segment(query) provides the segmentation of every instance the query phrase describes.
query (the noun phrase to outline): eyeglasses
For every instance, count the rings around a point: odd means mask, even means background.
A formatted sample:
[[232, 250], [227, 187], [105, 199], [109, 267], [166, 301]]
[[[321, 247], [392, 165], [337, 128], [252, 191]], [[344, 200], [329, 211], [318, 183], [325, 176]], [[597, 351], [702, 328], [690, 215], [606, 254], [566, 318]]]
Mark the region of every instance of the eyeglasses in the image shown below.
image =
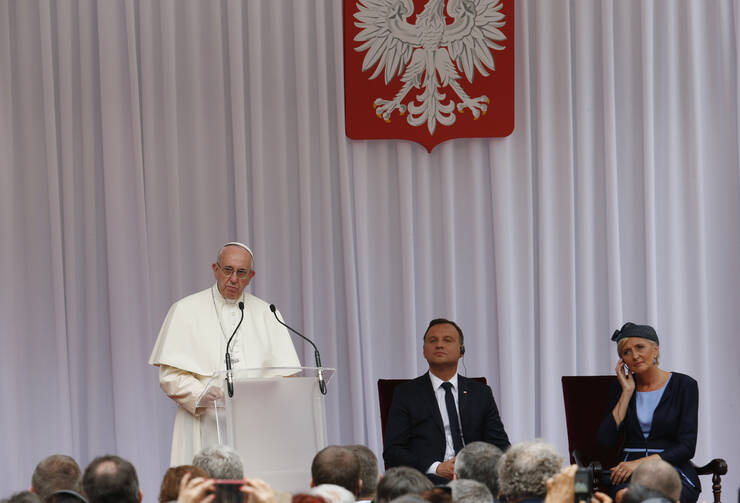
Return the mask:
[[217, 265], [222, 272], [226, 277], [231, 277], [235, 273], [237, 278], [241, 280], [247, 278], [251, 270], [241, 269], [236, 270], [230, 266], [222, 266], [220, 263], [216, 262]]

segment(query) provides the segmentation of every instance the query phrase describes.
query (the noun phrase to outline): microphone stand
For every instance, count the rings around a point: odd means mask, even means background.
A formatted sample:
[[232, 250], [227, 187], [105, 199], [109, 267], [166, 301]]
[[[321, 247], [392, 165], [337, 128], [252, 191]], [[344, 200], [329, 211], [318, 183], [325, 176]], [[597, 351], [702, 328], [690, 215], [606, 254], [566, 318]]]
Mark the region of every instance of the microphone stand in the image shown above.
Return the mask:
[[226, 378], [227, 382], [228, 397], [233, 397], [233, 383], [232, 368], [230, 354], [229, 349], [230, 345], [240, 326], [243, 320], [244, 316], [244, 304], [241, 300], [238, 305], [241, 312], [241, 316], [239, 322], [233, 332], [227, 343], [226, 353], [225, 358], [227, 374]]
[[315, 343], [296, 330], [286, 324], [277, 316], [276, 307], [274, 304], [270, 304], [270, 309], [278, 322], [279, 323], [298, 336], [309, 343], [314, 348], [314, 356], [316, 365], [318, 369], [317, 371], [317, 375], [319, 382], [319, 388], [322, 394], [326, 396], [327, 390], [326, 383], [323, 377], [322, 367], [320, 353]]

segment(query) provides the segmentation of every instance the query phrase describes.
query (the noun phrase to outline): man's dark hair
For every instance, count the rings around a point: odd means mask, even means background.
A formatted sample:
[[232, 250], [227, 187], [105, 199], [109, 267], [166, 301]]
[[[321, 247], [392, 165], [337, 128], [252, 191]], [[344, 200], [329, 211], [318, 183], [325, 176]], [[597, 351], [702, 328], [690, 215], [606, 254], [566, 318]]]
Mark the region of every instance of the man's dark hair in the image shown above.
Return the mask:
[[360, 479], [362, 483], [358, 497], [364, 499], [370, 499], [374, 498], [378, 483], [379, 475], [378, 459], [372, 450], [365, 446], [357, 444], [347, 446], [356, 456], [360, 465]]
[[447, 487], [434, 487], [431, 489], [423, 492], [421, 495], [422, 498], [430, 503], [452, 503], [453, 501], [452, 495]]
[[138, 503], [139, 491], [139, 483], [135, 468], [130, 462], [118, 456], [112, 455], [106, 455], [94, 459], [87, 467], [83, 476], [83, 490], [90, 503]]
[[61, 454], [55, 454], [47, 457], [38, 463], [32, 475], [31, 485], [34, 492], [43, 500], [53, 493], [60, 490], [69, 490], [77, 492], [81, 492], [81, 482], [82, 474], [79, 465], [72, 457]]
[[437, 318], [430, 321], [429, 325], [424, 334], [423, 339], [424, 341], [428, 332], [433, 326], [443, 324], [449, 324], [453, 326], [458, 331], [460, 341], [460, 345], [464, 345], [464, 336], [462, 331], [460, 327], [453, 321], [443, 318]]
[[75, 491], [67, 490], [61, 490], [53, 493], [42, 501], [45, 503], [88, 503], [86, 499], [82, 495]]
[[311, 471], [314, 486], [325, 484], [332, 484], [340, 486], [350, 491], [353, 495], [357, 496], [360, 489], [360, 461], [353, 451], [346, 447], [336, 445], [332, 445], [325, 448], [318, 452], [313, 459]]
[[0, 503], [39, 503], [42, 501], [38, 496], [38, 495], [29, 491], [23, 491], [14, 494], [6, 499], [0, 500]]
[[419, 471], [410, 467], [401, 466], [388, 469], [378, 484], [374, 503], [387, 503], [396, 498], [408, 494], [420, 494], [433, 488], [432, 482], [423, 474]]
[[499, 492], [498, 481], [498, 475], [496, 469], [497, 463], [504, 453], [497, 446], [481, 441], [476, 441], [468, 444], [459, 452], [456, 458], [454, 468], [455, 473], [458, 479], [467, 479], [476, 481], [485, 484], [495, 499]]

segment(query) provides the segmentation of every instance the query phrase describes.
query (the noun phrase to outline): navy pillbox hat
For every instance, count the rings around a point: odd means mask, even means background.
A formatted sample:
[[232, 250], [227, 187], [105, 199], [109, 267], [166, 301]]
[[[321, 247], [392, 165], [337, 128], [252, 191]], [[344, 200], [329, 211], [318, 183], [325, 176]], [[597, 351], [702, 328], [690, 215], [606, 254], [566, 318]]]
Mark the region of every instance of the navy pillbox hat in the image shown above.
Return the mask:
[[659, 340], [656, 332], [654, 328], [648, 325], [637, 325], [628, 321], [619, 329], [614, 332], [611, 338], [612, 341], [617, 342], [625, 338], [634, 337], [644, 338], [653, 342], [659, 345]]

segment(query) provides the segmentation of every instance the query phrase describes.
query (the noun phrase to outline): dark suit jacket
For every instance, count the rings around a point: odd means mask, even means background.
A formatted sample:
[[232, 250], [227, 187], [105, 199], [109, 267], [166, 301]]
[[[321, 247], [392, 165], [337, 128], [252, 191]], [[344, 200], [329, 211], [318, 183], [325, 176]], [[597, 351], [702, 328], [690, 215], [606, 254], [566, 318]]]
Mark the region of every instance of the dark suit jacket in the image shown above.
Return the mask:
[[[617, 446], [622, 434], [624, 435], [624, 448], [653, 449], [665, 449], [659, 454], [663, 460], [677, 467], [700, 490], [700, 483], [694, 466], [690, 461], [694, 455], [697, 440], [698, 420], [698, 383], [688, 375], [673, 372], [659, 403], [654, 413], [649, 437], [644, 437], [637, 417], [636, 406], [636, 391], [631, 397], [625, 418], [617, 429], [612, 413], [621, 393], [621, 388], [617, 380], [612, 386], [609, 406], [607, 414], [600, 426], [598, 433], [599, 442], [607, 447]], [[628, 460], [644, 457], [646, 452], [628, 454]]]
[[[387, 468], [398, 466], [411, 466], [425, 473], [432, 463], [443, 460], [446, 444], [443, 422], [429, 374], [428, 373], [398, 386], [395, 390], [386, 426], [383, 456]], [[458, 405], [464, 442], [484, 441], [495, 445], [504, 450], [511, 444], [505, 431], [490, 387], [474, 380], [458, 375]]]

